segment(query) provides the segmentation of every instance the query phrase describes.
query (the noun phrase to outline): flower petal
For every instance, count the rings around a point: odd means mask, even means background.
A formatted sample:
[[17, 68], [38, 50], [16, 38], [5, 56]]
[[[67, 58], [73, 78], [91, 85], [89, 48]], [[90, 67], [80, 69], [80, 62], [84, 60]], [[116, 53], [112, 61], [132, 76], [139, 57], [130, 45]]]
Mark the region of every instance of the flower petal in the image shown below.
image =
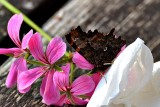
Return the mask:
[[153, 76], [152, 83], [154, 88], [157, 93], [160, 93], [160, 61], [159, 61], [155, 63], [154, 62], [153, 72]]
[[62, 67], [63, 72], [55, 72], [54, 77], [55, 78], [53, 78], [57, 85], [61, 91], [64, 90], [62, 91], [66, 91], [66, 87], [70, 86], [69, 85], [69, 74], [70, 68], [70, 64], [65, 64], [67, 65], [63, 66]]
[[19, 48], [7, 48], [9, 49], [5, 48], [0, 48], [0, 54], [10, 54], [15, 56], [13, 57], [15, 57], [19, 56], [22, 52], [23, 51]]
[[84, 105], [88, 103], [88, 101], [86, 101], [80, 98], [73, 96], [72, 97], [73, 102], [77, 105]]
[[92, 96], [93, 93], [96, 87], [101, 79], [103, 74], [100, 72], [96, 72], [98, 73], [94, 73], [91, 77], [95, 84], [95, 88], [93, 89], [94, 90], [89, 93], [87, 93], [87, 96]]
[[38, 68], [34, 68], [23, 72], [19, 75], [18, 80], [18, 86], [20, 91], [25, 89], [31, 86], [35, 80], [36, 80], [41, 76], [42, 76], [44, 72], [44, 68], [40, 67], [36, 67]]
[[90, 64], [86, 59], [77, 52], [76, 51], [73, 55], [73, 59], [72, 60], [76, 65], [77, 66], [82, 69], [88, 70], [92, 70], [94, 67], [94, 65]]
[[54, 37], [50, 42], [48, 45], [46, 52], [46, 54], [48, 58], [49, 63], [52, 64], [54, 63], [63, 56], [66, 51], [66, 46], [65, 42], [63, 42], [62, 38], [58, 37]]
[[60, 96], [60, 92], [59, 92], [58, 88], [53, 80], [54, 71], [48, 71], [48, 74], [46, 75], [47, 77], [46, 76], [47, 79], [45, 85], [46, 83], [43, 95], [43, 99], [42, 102], [48, 105], [54, 104], [55, 103], [59, 100]]
[[33, 57], [38, 60], [42, 62], [47, 64], [48, 63], [45, 56], [43, 49], [42, 41], [41, 37], [39, 33], [35, 33], [30, 39], [29, 44], [28, 43], [30, 51]]
[[[21, 61], [19, 64], [18, 71], [18, 78], [19, 76], [23, 71], [27, 71], [28, 67], [27, 69], [27, 65], [26, 61], [22, 56]], [[20, 83], [17, 83], [17, 87], [20, 93], [25, 93], [29, 91], [31, 87], [29, 87], [25, 89], [21, 90], [19, 89], [19, 85], [18, 84]], [[17, 82], [19, 82], [18, 80]]]
[[[160, 97], [159, 93], [157, 93], [153, 88], [146, 86], [148, 87], [145, 87], [140, 91], [134, 95], [135, 96], [131, 98], [128, 102], [128, 106], [125, 107], [159, 107], [160, 103]], [[151, 86], [151, 84], [147, 84], [147, 85]]]
[[30, 39], [33, 34], [33, 30], [31, 30], [23, 37], [22, 42], [22, 49], [26, 49], [28, 45], [28, 43]]
[[151, 53], [148, 47], [145, 46], [142, 40], [138, 38], [135, 42], [128, 46], [117, 58], [111, 67], [108, 72], [109, 73], [104, 75], [107, 79], [107, 85], [104, 78], [102, 78], [98, 85], [87, 106], [88, 107], [94, 107], [104, 105], [108, 105], [112, 103], [117, 104], [125, 104], [126, 102], [127, 101], [146, 85], [146, 83], [150, 80], [151, 76], [151, 72], [153, 68], [153, 58]]
[[43, 97], [45, 89], [47, 78], [47, 76], [44, 76], [42, 80], [42, 82], [40, 88], [40, 95]]
[[18, 86], [18, 91], [23, 94], [27, 92], [31, 89], [31, 86], [28, 87], [24, 89], [19, 89], [19, 88]]
[[17, 81], [18, 71], [18, 67], [22, 65], [23, 63], [23, 58], [19, 57], [21, 58], [17, 58], [12, 64], [9, 70], [9, 73], [6, 80], [6, 85], [9, 89], [10, 88], [14, 85], [15, 85]]
[[95, 88], [95, 84], [91, 77], [87, 75], [83, 75], [79, 77], [72, 83], [71, 87], [72, 87], [71, 91], [73, 94], [74, 95], [82, 95], [90, 92]]
[[93, 80], [95, 83], [95, 85], [97, 85], [101, 79], [103, 74], [101, 72], [97, 72], [97, 73], [92, 74], [92, 76], [91, 76]]
[[21, 14], [16, 14], [14, 15], [10, 18], [10, 19], [8, 23], [8, 25], [7, 30], [8, 28], [8, 33], [13, 42], [20, 48], [21, 48], [21, 43], [19, 37], [20, 28], [23, 21], [23, 15]]
[[66, 96], [66, 94], [62, 94], [60, 97], [59, 101], [54, 104], [55, 105], [59, 106], [63, 106], [65, 102]]
[[22, 57], [19, 58], [20, 61], [18, 65], [18, 72], [19, 70], [18, 75], [22, 72], [28, 70], [27, 65], [27, 64], [26, 60]]

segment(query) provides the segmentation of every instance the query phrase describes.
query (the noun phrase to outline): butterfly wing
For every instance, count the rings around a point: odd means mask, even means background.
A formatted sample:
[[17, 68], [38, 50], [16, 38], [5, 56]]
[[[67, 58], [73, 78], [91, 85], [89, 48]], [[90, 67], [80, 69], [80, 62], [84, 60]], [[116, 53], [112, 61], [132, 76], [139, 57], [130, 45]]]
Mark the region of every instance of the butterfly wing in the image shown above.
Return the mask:
[[121, 47], [125, 45], [126, 44], [125, 40], [122, 40], [121, 37], [117, 37], [113, 34], [114, 30], [114, 29], [111, 30], [109, 34], [105, 35], [104, 34], [99, 32], [96, 30], [92, 32], [91, 30], [86, 33], [85, 31], [84, 33], [80, 27], [75, 28], [77, 29], [72, 29], [65, 37], [69, 44], [78, 52], [92, 64], [94, 65], [97, 70], [102, 70], [102, 71], [109, 67], [110, 65], [105, 64], [108, 63], [112, 63], [112, 62], [120, 51], [121, 51]]

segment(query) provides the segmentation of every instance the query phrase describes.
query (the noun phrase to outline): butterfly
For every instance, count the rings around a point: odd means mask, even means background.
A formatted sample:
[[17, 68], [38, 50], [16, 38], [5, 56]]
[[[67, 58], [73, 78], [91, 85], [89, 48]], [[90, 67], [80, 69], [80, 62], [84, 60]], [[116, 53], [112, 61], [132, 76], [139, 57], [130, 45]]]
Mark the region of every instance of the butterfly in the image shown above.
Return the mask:
[[105, 34], [101, 33], [96, 30], [92, 31], [90, 30], [87, 32], [83, 32], [80, 26], [76, 27], [78, 28], [73, 29], [66, 35], [65, 36], [68, 43], [80, 54], [89, 62], [94, 65], [96, 70], [104, 71], [105, 70], [109, 67], [116, 57], [119, 52], [120, 52], [122, 47], [126, 44], [126, 41], [121, 38], [120, 36], [118, 37], [113, 34], [115, 29], [114, 28], [109, 32], [111, 33]]

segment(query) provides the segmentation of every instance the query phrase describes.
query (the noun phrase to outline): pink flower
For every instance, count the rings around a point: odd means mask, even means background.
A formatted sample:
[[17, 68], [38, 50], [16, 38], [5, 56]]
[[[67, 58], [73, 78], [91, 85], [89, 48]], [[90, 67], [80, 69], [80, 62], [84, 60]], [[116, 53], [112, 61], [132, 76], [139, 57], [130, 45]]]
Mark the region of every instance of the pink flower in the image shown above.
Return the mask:
[[[23, 90], [27, 88], [30, 88], [33, 83], [40, 77], [43, 75], [44, 75], [40, 89], [40, 93], [43, 98], [42, 102], [48, 105], [54, 104], [55, 103], [59, 100], [60, 96], [60, 95], [59, 91], [53, 79], [54, 74], [56, 71], [54, 68], [54, 63], [61, 58], [64, 54], [66, 50], [66, 45], [62, 40], [60, 37], [56, 37], [51, 40], [47, 48], [45, 53], [44, 54], [43, 48], [42, 41], [41, 37], [39, 33], [35, 33], [31, 38], [29, 42], [29, 46], [30, 52], [35, 59], [44, 64], [44, 66], [37, 67], [21, 73], [18, 79], [19, 91]], [[24, 92], [24, 93], [28, 91], [28, 90]]]
[[12, 64], [9, 70], [9, 73], [6, 80], [6, 85], [8, 88], [12, 87], [15, 83], [16, 85], [18, 75], [22, 72], [22, 71], [27, 69], [26, 62], [24, 58], [24, 57], [27, 52], [27, 48], [28, 42], [33, 33], [33, 31], [31, 30], [23, 37], [22, 42], [20, 41], [19, 37], [19, 33], [21, 25], [23, 21], [23, 17], [22, 14], [17, 14], [13, 15], [10, 19], [8, 23], [8, 33], [13, 42], [18, 46], [14, 48], [0, 48], [0, 54], [9, 54], [17, 58]]
[[98, 72], [93, 74], [92, 73], [91, 77], [95, 84], [95, 88], [89, 93], [88, 92], [87, 96], [92, 96], [93, 93], [96, 87], [101, 79], [102, 78], [104, 77], [102, 77], [104, 73], [100, 72]]
[[54, 105], [62, 106], [64, 104], [82, 105], [83, 105], [87, 103], [88, 102], [84, 99], [80, 98], [80, 95], [84, 95], [90, 92], [95, 88], [95, 84], [91, 77], [87, 75], [83, 75], [79, 77], [75, 80], [73, 81], [75, 82], [71, 83], [69, 81], [70, 64], [66, 64], [68, 65], [62, 67], [63, 72], [55, 72], [54, 76], [54, 80], [56, 81], [58, 87], [62, 94], [61, 95], [60, 100]]
[[76, 51], [73, 55], [73, 59], [72, 60], [76, 65], [77, 66], [82, 69], [88, 70], [92, 70], [94, 67], [94, 65], [90, 63], [82, 56], [77, 52]]

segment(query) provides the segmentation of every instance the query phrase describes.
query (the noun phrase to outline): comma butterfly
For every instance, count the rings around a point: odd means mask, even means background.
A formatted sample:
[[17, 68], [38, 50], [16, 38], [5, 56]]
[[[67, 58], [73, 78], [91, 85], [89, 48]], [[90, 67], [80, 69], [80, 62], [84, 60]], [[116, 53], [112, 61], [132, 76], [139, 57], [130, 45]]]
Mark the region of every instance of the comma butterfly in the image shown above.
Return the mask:
[[107, 69], [110, 65], [107, 63], [112, 63], [112, 61], [116, 58], [117, 54], [121, 51], [121, 49], [126, 43], [127, 42], [119, 37], [121, 36], [117, 37], [113, 34], [115, 29], [112, 29], [109, 34], [105, 34], [101, 33], [96, 30], [93, 31], [93, 33], [90, 29], [87, 33], [85, 31], [84, 33], [79, 25], [77, 28], [73, 29], [66, 35], [65, 36], [68, 43], [78, 52], [87, 60], [92, 64], [94, 65], [96, 70], [100, 70], [103, 71]]

